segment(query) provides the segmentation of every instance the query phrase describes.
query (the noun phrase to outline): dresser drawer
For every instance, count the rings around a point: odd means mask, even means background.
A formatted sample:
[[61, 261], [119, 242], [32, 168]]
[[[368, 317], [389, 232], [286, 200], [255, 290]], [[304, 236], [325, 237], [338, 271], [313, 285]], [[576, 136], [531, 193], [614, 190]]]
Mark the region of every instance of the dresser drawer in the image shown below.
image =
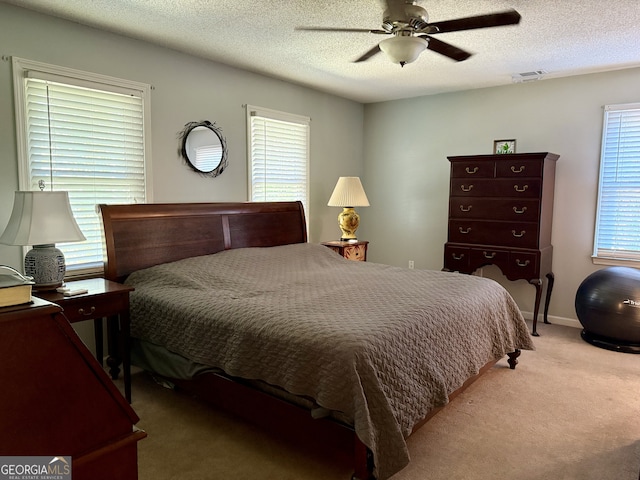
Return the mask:
[[451, 197], [449, 214], [450, 218], [467, 219], [502, 220], [512, 221], [537, 222], [539, 218], [540, 201], [536, 199], [492, 198], [462, 197]]
[[509, 250], [496, 249], [490, 246], [480, 248], [470, 248], [470, 262], [476, 269], [488, 264], [503, 265], [507, 265], [509, 261]]
[[523, 279], [533, 279], [539, 277], [539, 257], [537, 251], [528, 252], [515, 250], [497, 249], [490, 247], [484, 248], [470, 248], [470, 265], [469, 270], [472, 271], [487, 265], [494, 265], [498, 267], [506, 277], [512, 280]]
[[534, 198], [539, 198], [541, 193], [541, 179], [537, 178], [507, 179], [469, 179], [451, 178], [451, 196], [488, 197]]
[[542, 177], [543, 169], [544, 164], [542, 160], [514, 160], [510, 161], [508, 160], [496, 163], [496, 177]]
[[495, 175], [495, 163], [492, 161], [476, 161], [470, 160], [468, 161], [451, 163], [451, 177], [460, 178], [493, 178]]
[[527, 252], [511, 251], [509, 255], [509, 263], [507, 268], [502, 268], [504, 274], [511, 280], [518, 279], [530, 279], [539, 278], [540, 274], [539, 267], [539, 254], [536, 252]]
[[529, 222], [507, 222], [472, 220], [464, 220], [450, 219], [449, 224], [448, 241], [455, 243], [506, 246], [520, 248], [538, 248], [538, 224]]
[[444, 270], [459, 271], [463, 273], [472, 273], [469, 271], [470, 261], [470, 255], [471, 251], [469, 248], [445, 244], [444, 261]]
[[525, 251], [502, 249], [489, 246], [480, 248], [476, 247], [467, 247], [451, 243], [446, 243], [445, 248], [444, 269], [464, 273], [472, 273], [483, 266], [494, 265], [498, 267], [506, 277], [512, 280], [521, 279], [533, 279], [539, 277], [539, 256], [537, 251]]

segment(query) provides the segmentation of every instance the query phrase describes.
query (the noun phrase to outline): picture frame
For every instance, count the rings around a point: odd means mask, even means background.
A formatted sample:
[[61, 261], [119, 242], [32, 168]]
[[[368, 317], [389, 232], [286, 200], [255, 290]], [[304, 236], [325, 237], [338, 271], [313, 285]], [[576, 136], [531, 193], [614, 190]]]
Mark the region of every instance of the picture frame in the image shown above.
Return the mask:
[[516, 152], [516, 139], [502, 139], [500, 140], [494, 140], [493, 145], [493, 154], [511, 154]]

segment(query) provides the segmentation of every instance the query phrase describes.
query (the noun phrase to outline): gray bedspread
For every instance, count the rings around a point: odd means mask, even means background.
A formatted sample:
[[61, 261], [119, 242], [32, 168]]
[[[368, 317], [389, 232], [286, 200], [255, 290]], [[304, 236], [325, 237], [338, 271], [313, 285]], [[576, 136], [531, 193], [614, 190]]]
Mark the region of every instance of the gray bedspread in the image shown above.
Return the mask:
[[318, 405], [344, 414], [351, 422], [360, 440], [373, 451], [377, 478], [385, 480], [410, 462], [405, 439], [432, 408], [446, 404], [449, 395], [487, 363], [517, 349], [534, 349], [528, 329], [512, 297], [498, 283], [481, 277], [426, 270], [412, 270], [372, 263], [348, 261], [324, 246], [313, 244], [296, 244], [276, 247], [236, 249], [157, 266], [131, 274], [126, 283], [136, 286], [131, 298], [131, 335], [169, 349], [194, 361], [221, 369], [231, 376], [261, 380], [294, 394], [313, 398]]

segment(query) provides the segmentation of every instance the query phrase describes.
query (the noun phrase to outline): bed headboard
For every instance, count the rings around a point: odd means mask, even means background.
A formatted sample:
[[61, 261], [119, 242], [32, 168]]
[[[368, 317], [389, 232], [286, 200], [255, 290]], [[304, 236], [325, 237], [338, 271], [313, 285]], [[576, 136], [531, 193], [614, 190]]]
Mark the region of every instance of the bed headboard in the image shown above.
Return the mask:
[[215, 253], [227, 249], [246, 247], [264, 247], [307, 242], [307, 235], [305, 217], [302, 202], [222, 203], [183, 203], [161, 204], [99, 205], [102, 218], [106, 249], [105, 278], [122, 283], [130, 273], [140, 269], [185, 258]]

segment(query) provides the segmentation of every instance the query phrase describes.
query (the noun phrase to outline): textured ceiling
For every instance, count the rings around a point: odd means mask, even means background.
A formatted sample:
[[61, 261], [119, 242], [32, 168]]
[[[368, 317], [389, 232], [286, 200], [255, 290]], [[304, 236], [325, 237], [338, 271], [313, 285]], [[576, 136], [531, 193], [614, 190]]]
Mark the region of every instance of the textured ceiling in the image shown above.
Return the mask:
[[295, 26], [324, 26], [380, 29], [383, 8], [380, 0], [94, 0], [2, 0], [5, 2], [150, 42], [230, 65], [315, 88], [365, 103], [507, 84], [512, 82], [512, 74], [542, 70], [548, 72], [546, 78], [566, 76], [640, 66], [640, 0], [422, 0], [417, 3], [427, 9], [431, 22], [496, 12], [514, 8], [523, 16], [519, 25], [460, 32], [438, 34], [437, 38], [474, 53], [468, 60], [459, 63], [428, 50], [423, 52], [417, 61], [402, 68], [392, 63], [381, 53], [364, 63], [352, 62], [385, 37], [373, 34], [296, 31]]

